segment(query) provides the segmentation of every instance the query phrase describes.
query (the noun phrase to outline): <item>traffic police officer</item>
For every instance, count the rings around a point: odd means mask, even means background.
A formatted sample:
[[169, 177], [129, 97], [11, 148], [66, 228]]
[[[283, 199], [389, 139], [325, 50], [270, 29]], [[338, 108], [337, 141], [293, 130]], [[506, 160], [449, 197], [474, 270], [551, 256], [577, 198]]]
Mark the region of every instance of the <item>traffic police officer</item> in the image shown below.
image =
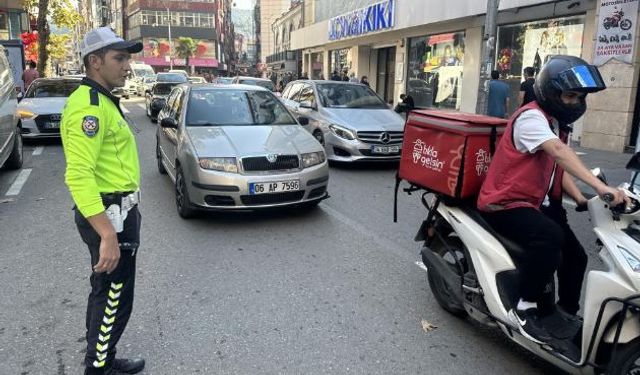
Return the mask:
[[107, 26], [88, 31], [82, 42], [80, 48], [87, 76], [77, 90], [69, 97], [62, 115], [61, 132], [66, 163], [65, 180], [75, 204], [75, 221], [82, 240], [87, 244], [91, 257], [92, 273], [90, 278], [92, 290], [89, 296], [86, 317], [86, 330], [87, 348], [85, 360], [85, 374], [114, 374], [123, 373], [134, 374], [141, 371], [145, 364], [143, 359], [115, 359], [116, 346], [131, 314], [134, 291], [135, 261], [140, 238], [140, 215], [138, 211], [140, 176], [139, 163], [135, 139], [119, 106], [119, 99], [110, 94], [113, 88], [123, 86], [130, 69], [130, 54], [140, 52], [143, 44], [122, 40]]

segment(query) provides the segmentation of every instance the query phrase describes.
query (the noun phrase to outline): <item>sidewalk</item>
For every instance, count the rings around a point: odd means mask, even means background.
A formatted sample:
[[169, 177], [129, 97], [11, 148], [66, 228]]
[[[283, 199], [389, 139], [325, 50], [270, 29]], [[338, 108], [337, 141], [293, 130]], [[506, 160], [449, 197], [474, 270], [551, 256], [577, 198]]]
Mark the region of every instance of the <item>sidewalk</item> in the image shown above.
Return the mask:
[[574, 145], [572, 147], [578, 154], [588, 168], [590, 169], [598, 167], [602, 170], [608, 181], [610, 186], [616, 186], [623, 182], [630, 182], [631, 171], [625, 169], [626, 165], [633, 154], [611, 152], [585, 148]]

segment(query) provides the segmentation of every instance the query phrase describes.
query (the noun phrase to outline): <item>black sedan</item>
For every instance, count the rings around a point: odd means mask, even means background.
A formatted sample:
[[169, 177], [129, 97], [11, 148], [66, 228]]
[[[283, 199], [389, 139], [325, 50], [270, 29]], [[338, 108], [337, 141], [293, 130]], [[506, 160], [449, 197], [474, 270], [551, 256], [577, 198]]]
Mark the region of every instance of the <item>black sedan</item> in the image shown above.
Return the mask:
[[174, 73], [158, 73], [157, 78], [150, 91], [146, 92], [146, 113], [153, 123], [157, 122], [157, 115], [164, 106], [172, 88], [179, 84], [186, 83], [188, 82], [186, 75]]

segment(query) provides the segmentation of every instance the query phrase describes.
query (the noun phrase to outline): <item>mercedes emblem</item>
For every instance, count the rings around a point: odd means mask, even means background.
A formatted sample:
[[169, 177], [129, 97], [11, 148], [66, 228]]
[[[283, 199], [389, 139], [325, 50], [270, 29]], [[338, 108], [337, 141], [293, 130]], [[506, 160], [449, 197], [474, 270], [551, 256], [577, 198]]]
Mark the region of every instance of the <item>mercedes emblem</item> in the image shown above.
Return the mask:
[[385, 132], [383, 132], [380, 137], [380, 141], [385, 144], [387, 144], [389, 143], [391, 139], [389, 133]]

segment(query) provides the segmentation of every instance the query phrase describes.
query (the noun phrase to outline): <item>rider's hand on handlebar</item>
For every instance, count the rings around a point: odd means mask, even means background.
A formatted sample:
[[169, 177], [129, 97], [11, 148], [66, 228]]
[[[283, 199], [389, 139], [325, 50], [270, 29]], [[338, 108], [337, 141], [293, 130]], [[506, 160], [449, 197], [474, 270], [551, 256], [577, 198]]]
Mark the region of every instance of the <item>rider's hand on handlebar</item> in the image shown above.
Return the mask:
[[630, 199], [626, 195], [622, 190], [604, 185], [601, 189], [598, 189], [598, 194], [600, 198], [607, 202], [613, 207], [615, 207], [623, 203], [628, 207], [631, 203]]

